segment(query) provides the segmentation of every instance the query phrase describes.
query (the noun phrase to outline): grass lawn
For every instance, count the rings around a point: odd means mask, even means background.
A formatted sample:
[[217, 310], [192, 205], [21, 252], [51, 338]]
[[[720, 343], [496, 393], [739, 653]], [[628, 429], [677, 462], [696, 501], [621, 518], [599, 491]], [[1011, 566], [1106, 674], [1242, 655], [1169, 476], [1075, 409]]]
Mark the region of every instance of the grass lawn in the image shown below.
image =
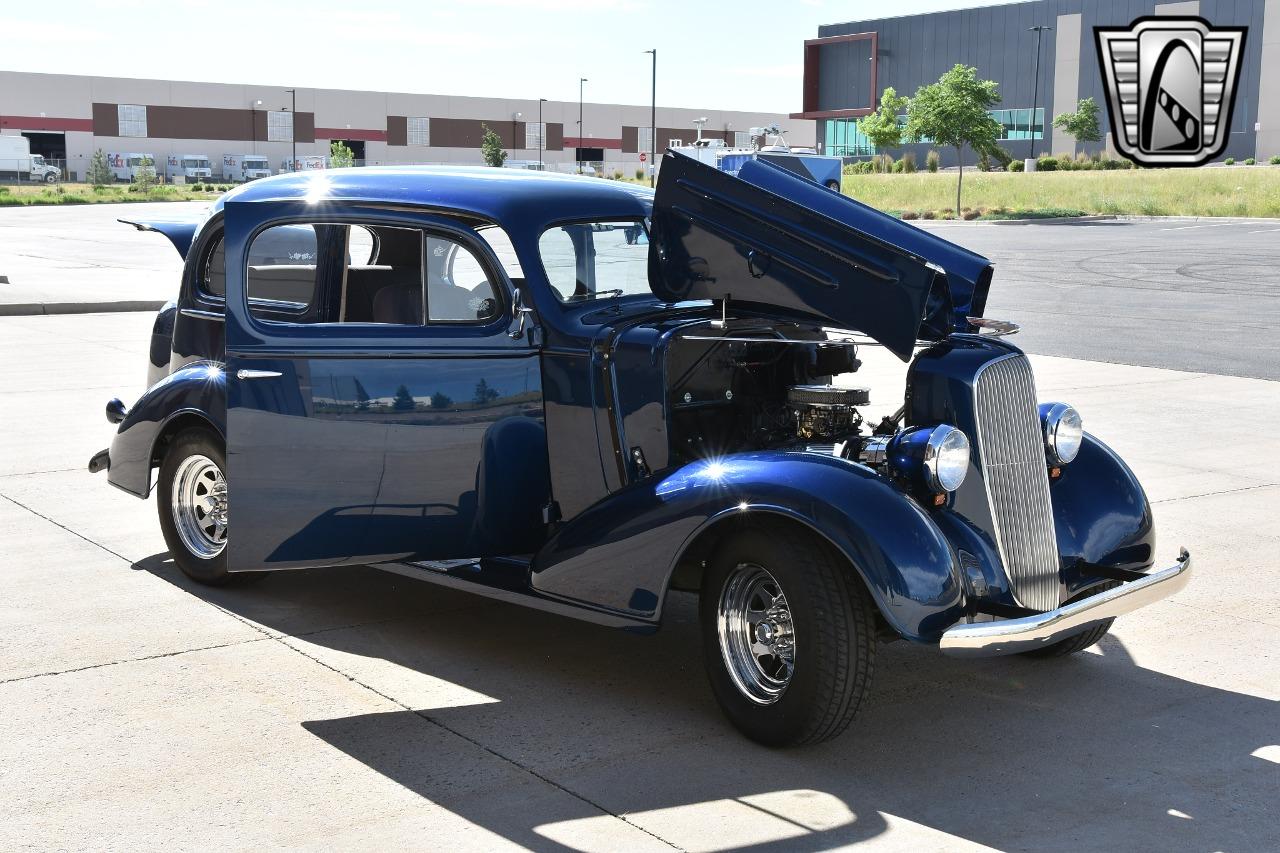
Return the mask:
[[80, 204], [115, 202], [143, 202], [207, 200], [217, 198], [221, 193], [214, 191], [193, 192], [190, 186], [156, 185], [149, 193], [129, 192], [130, 185], [123, 183], [95, 190], [91, 185], [80, 183], [66, 183], [50, 185], [32, 183], [15, 185], [0, 185], [0, 206]]
[[[1155, 169], [1021, 173], [964, 171], [962, 207], [985, 210], [1034, 211], [1047, 208], [1096, 214], [1280, 217], [1280, 167], [1239, 165], [1226, 167], [1183, 169]], [[896, 212], [939, 211], [955, 207], [956, 172], [926, 173], [845, 175], [842, 184], [843, 193], [879, 209]]]

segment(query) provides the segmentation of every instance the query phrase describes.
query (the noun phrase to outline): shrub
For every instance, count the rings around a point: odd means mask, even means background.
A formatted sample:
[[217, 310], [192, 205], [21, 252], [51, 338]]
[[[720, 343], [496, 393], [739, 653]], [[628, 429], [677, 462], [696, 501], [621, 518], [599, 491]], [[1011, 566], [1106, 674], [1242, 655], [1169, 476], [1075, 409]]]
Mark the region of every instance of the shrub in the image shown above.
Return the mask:
[[614, 179], [619, 181], [623, 180], [624, 174], [622, 170], [619, 169], [614, 171], [613, 176]]
[[231, 188], [229, 185], [221, 185], [217, 188], [219, 192], [229, 192]]
[[204, 185], [200, 183], [196, 183], [190, 186], [190, 190], [193, 192], [204, 192]]
[[1058, 163], [1056, 159], [1050, 156], [1043, 156], [1038, 159], [1037, 164], [1037, 171], [1054, 171], [1058, 169]]
[[920, 214], [920, 218], [924, 220], [932, 220], [936, 218], [935, 213], [931, 210], [926, 210]]
[[1022, 172], [1024, 169], [1024, 164], [1022, 160], [1012, 160], [1008, 167], [1009, 171], [1014, 172]]
[[983, 152], [978, 159], [977, 164], [978, 171], [987, 172], [991, 171], [992, 165], [989, 153]]
[[904, 171], [904, 164], [902, 159], [899, 159], [893, 162], [892, 172], [900, 174]]
[[961, 214], [961, 218], [967, 221], [976, 220], [981, 214], [980, 210], [966, 209]]
[[915, 220], [920, 218], [920, 214], [914, 211], [908, 210], [903, 212], [901, 218], [904, 220]]
[[1235, 157], [1227, 157], [1224, 161], [1224, 165], [1230, 166], [1235, 164]]
[[1250, 157], [1244, 160], [1244, 165], [1250, 166], [1255, 165], [1256, 161], [1254, 157]]
[[7, 195], [10, 191], [8, 187], [0, 186], [0, 195]]
[[[935, 150], [929, 150], [926, 156], [926, 167], [929, 172], [934, 173], [938, 171], [940, 164], [940, 154]], [[1280, 158], [1272, 158], [1276, 159], [1280, 160]]]
[[1077, 154], [1075, 160], [1077, 168], [1086, 169], [1091, 169], [1095, 167], [1095, 160], [1083, 151]]
[[636, 181], [641, 181], [646, 177], [644, 168], [637, 168], [634, 173]]
[[915, 154], [910, 152], [906, 152], [901, 159], [902, 167], [902, 171], [905, 173], [915, 173], [917, 170], [917, 163]]
[[1280, 155], [1273, 155], [1268, 161], [1270, 165], [1280, 165]]
[[894, 163], [893, 158], [886, 154], [879, 154], [874, 156], [871, 161], [873, 164], [872, 171], [878, 173], [892, 173]]
[[1108, 157], [1104, 157], [1098, 161], [1098, 167], [1104, 170], [1116, 170], [1124, 168], [1123, 161]]

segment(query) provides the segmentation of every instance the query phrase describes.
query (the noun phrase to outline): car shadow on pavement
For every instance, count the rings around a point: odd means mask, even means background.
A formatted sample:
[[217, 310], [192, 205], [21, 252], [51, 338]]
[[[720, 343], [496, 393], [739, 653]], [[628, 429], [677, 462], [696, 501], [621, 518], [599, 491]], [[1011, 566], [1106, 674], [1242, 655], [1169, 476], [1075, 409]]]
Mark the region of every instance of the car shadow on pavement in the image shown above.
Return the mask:
[[797, 750], [764, 749], [742, 738], [720, 715], [703, 675], [694, 597], [674, 594], [662, 632], [641, 638], [357, 566], [278, 574], [259, 584], [221, 589], [200, 588], [183, 577], [165, 554], [134, 564], [242, 619], [251, 621], [313, 658], [396, 701], [404, 710], [303, 722], [314, 736], [433, 803], [516, 844], [539, 850], [609, 849], [600, 841], [616, 816], [677, 848], [760, 851], [825, 849], [895, 832], [896, 847], [947, 849], [956, 838], [1001, 849], [1280, 850], [1280, 702], [1199, 684], [1137, 665], [1119, 639], [1111, 635], [1094, 652], [1059, 660], [1004, 659], [960, 662], [903, 642], [881, 645], [872, 697], [851, 729], [833, 742]]

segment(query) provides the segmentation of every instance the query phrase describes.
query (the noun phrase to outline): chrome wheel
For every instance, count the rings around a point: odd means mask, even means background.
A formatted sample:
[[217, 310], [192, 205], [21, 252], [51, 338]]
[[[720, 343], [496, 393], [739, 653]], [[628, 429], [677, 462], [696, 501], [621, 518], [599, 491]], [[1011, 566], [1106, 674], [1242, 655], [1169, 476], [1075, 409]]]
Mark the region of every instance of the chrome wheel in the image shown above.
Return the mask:
[[203, 455], [191, 455], [183, 460], [175, 473], [170, 494], [171, 510], [176, 530], [183, 544], [191, 554], [202, 559], [211, 559], [221, 553], [226, 546], [227, 528], [227, 485], [222, 471], [214, 461]]
[[742, 694], [757, 704], [767, 705], [778, 701], [791, 681], [795, 658], [795, 641], [790, 608], [779, 584], [769, 572], [758, 565], [744, 563], [736, 566], [724, 583], [718, 603], [717, 629], [721, 654], [732, 681]]

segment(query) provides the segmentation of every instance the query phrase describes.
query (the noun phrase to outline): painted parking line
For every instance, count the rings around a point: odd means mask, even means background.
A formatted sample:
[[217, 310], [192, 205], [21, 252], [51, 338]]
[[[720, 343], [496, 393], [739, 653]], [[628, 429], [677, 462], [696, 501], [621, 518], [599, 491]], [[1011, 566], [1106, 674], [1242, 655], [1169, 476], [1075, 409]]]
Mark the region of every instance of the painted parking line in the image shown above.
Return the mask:
[[1275, 233], [1280, 232], [1280, 228], [1272, 228], [1268, 229], [1262, 229], [1248, 232], [1249, 234], [1270, 233]]
[[1231, 222], [1222, 222], [1218, 223], [1200, 223], [1191, 225], [1159, 229], [1163, 231], [1173, 231], [1186, 230], [1200, 228], [1207, 228], [1228, 226], [1243, 223]]

